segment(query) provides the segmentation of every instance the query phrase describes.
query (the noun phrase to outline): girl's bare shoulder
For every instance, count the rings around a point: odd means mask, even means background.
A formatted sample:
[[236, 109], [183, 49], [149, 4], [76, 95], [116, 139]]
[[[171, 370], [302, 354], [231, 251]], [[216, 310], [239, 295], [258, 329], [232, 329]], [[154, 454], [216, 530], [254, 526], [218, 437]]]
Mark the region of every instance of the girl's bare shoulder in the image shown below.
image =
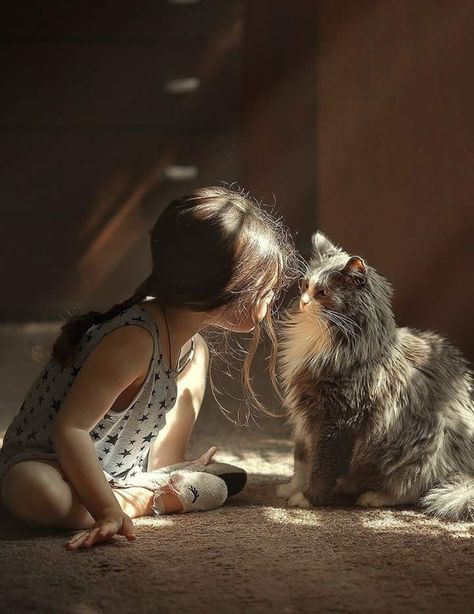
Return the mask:
[[152, 333], [141, 325], [125, 324], [112, 329], [103, 336], [85, 359], [78, 377], [81, 381], [88, 380], [89, 384], [95, 380], [104, 382], [108, 379], [114, 385], [123, 386], [147, 373], [153, 356], [154, 344]]
[[89, 431], [105, 413], [116, 401], [118, 397], [125, 389], [139, 381], [147, 374], [153, 354], [153, 339], [152, 334], [140, 325], [124, 325], [114, 328], [103, 336], [87, 357], [65, 398], [62, 404], [61, 411], [56, 420], [57, 425], [66, 424], [74, 424]]
[[150, 361], [153, 355], [154, 343], [152, 333], [140, 325], [128, 324], [119, 326], [106, 334], [99, 342], [91, 354], [95, 354], [98, 360], [114, 364], [122, 362], [128, 363], [129, 367], [135, 366], [140, 371], [146, 372]]

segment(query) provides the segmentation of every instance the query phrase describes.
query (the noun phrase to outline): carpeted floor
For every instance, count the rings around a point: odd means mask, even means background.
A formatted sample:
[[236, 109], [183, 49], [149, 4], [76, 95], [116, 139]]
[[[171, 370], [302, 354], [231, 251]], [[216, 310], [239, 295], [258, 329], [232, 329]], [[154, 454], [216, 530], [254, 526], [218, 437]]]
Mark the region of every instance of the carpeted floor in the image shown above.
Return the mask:
[[[291, 475], [292, 457], [287, 427], [276, 419], [260, 420], [261, 429], [237, 427], [226, 420], [208, 394], [190, 444], [189, 456], [195, 456], [214, 444], [220, 447], [215, 459], [238, 464], [247, 470], [250, 478], [244, 491], [216, 511], [135, 520], [138, 538], [131, 544], [120, 538], [87, 551], [68, 552], [64, 549], [67, 533], [49, 533], [23, 528], [2, 512], [0, 528], [0, 612], [54, 612], [82, 614], [117, 612], [285, 612], [474, 612], [474, 525], [438, 522], [413, 510], [377, 510], [337, 509], [305, 510], [287, 508], [274, 494], [275, 485]], [[31, 360], [31, 346], [45, 331], [34, 327], [3, 327], [0, 331], [0, 368], [3, 390], [0, 408], [0, 429], [4, 428], [38, 365]]]

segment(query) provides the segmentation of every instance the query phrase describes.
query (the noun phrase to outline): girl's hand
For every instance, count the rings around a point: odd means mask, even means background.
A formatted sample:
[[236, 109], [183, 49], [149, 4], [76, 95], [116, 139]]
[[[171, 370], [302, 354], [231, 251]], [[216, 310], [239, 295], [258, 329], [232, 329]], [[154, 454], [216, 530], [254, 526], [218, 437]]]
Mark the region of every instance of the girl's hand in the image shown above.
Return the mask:
[[95, 543], [109, 540], [112, 536], [116, 534], [125, 536], [130, 541], [135, 540], [136, 536], [131, 518], [120, 510], [105, 510], [101, 518], [97, 520], [93, 526], [74, 535], [66, 544], [66, 549], [70, 550], [74, 550], [80, 547], [89, 548]]

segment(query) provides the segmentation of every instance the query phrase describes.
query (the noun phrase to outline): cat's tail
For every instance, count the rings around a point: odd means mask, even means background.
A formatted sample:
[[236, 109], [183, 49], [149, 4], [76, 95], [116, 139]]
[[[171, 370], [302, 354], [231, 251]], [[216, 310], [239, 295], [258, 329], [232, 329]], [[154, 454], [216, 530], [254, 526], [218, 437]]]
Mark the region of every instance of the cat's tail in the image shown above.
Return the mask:
[[426, 512], [431, 515], [448, 520], [457, 521], [474, 521], [474, 475], [461, 474], [452, 477], [445, 482], [440, 484], [432, 489], [422, 498], [421, 502]]

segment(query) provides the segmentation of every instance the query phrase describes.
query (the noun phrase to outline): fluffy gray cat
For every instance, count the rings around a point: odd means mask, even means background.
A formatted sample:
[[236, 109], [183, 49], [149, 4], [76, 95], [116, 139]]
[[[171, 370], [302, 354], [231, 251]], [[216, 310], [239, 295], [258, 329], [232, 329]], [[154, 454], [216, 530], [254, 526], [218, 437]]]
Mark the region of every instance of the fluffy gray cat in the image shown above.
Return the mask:
[[474, 520], [474, 406], [472, 396], [472, 371], [459, 350], [438, 334], [396, 327], [391, 304], [392, 290], [390, 284], [360, 257], [349, 255], [319, 232], [312, 237], [314, 254], [302, 283], [300, 305], [290, 310], [282, 322], [279, 367], [289, 420], [294, 430], [294, 474], [290, 483], [278, 486], [277, 495], [288, 499], [291, 506], [309, 507], [355, 502], [359, 505], [373, 507], [420, 503], [428, 513], [451, 520]]

